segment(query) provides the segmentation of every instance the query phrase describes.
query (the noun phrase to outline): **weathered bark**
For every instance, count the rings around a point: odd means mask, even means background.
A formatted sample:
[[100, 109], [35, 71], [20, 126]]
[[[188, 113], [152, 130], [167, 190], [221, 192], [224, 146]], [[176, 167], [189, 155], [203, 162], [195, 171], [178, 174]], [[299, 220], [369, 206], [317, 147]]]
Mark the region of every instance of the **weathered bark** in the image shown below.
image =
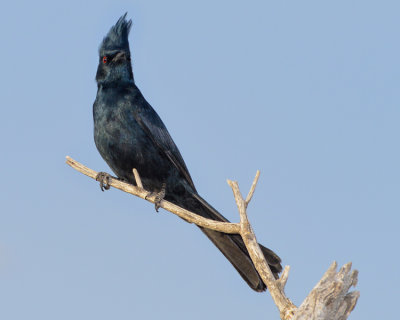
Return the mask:
[[351, 287], [357, 285], [358, 270], [351, 270], [351, 262], [344, 265], [337, 273], [337, 263], [333, 262], [322, 278], [310, 293], [298, 309], [293, 320], [303, 320], [307, 319], [318, 320], [345, 320], [354, 308], [360, 295], [359, 291], [348, 292]]
[[[253, 230], [248, 220], [246, 209], [254, 193], [259, 176], [258, 170], [250, 190], [245, 201], [241, 194], [237, 182], [228, 180], [228, 184], [231, 186], [240, 215], [240, 223], [229, 223], [210, 220], [188, 211], [164, 200], [160, 202], [160, 207], [179, 216], [190, 223], [194, 223], [199, 226], [221, 232], [240, 234], [255, 266], [263, 281], [267, 286], [274, 301], [279, 310], [281, 319], [285, 320], [289, 319], [298, 320], [310, 319], [317, 320], [345, 320], [354, 308], [360, 292], [348, 292], [351, 287], [356, 285], [358, 273], [357, 269], [350, 272], [351, 263], [346, 264], [336, 273], [337, 263], [333, 263], [298, 309], [285, 294], [284, 290], [289, 274], [289, 266], [285, 267], [280, 278], [276, 281], [262, 253]], [[137, 169], [132, 169], [138, 186], [132, 185], [114, 178], [110, 178], [109, 185], [118, 189], [154, 203], [155, 197], [148, 191], [144, 190]], [[88, 168], [67, 156], [67, 164], [82, 173], [96, 180], [97, 172]]]

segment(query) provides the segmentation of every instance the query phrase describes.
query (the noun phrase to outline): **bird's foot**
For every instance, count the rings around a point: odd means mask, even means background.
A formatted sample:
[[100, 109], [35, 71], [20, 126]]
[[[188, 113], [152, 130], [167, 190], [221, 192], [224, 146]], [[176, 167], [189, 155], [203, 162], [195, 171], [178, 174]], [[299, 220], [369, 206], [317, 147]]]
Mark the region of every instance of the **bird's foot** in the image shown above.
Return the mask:
[[107, 174], [109, 173], [103, 172], [99, 172], [96, 177], [96, 181], [99, 181], [100, 183], [100, 187], [102, 191], [111, 189], [110, 188], [110, 184], [109, 184], [111, 176], [111, 175]]
[[157, 213], [159, 211], [157, 210], [161, 207], [160, 205], [165, 196], [166, 190], [166, 184], [164, 183], [163, 182], [161, 191], [157, 193], [153, 192], [150, 193], [145, 197], [146, 201], [148, 197], [155, 196], [155, 209]]
[[167, 184], [163, 183], [161, 191], [158, 193], [157, 193], [155, 201], [155, 209], [157, 213], [160, 206], [161, 202], [164, 198], [166, 193], [166, 185]]

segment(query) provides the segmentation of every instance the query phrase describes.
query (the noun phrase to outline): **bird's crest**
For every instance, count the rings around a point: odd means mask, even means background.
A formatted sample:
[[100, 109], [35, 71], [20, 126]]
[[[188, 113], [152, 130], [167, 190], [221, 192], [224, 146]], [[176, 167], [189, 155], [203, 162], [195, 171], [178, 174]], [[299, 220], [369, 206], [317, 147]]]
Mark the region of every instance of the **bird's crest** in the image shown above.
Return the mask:
[[112, 27], [102, 42], [99, 49], [100, 56], [103, 56], [106, 51], [121, 50], [125, 51], [125, 52], [129, 53], [129, 46], [128, 37], [132, 23], [132, 20], [126, 21], [127, 12], [124, 15], [120, 17], [116, 24]]

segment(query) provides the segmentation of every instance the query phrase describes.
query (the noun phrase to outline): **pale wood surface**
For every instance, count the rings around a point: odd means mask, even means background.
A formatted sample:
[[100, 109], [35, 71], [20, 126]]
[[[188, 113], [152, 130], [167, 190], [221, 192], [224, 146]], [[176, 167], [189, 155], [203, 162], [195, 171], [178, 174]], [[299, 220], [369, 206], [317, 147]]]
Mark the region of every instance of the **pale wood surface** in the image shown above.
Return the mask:
[[[336, 272], [337, 264], [333, 263], [323, 277], [306, 298], [298, 309], [285, 294], [284, 290], [289, 274], [289, 266], [285, 267], [279, 279], [275, 279], [262, 253], [253, 230], [249, 222], [246, 209], [253, 196], [260, 174], [258, 170], [246, 199], [244, 201], [237, 182], [228, 180], [228, 183], [232, 189], [239, 212], [240, 223], [229, 223], [210, 220], [188, 211], [164, 200], [160, 202], [160, 207], [179, 216], [190, 223], [194, 223], [199, 226], [220, 232], [240, 234], [255, 266], [263, 281], [267, 286], [272, 298], [279, 310], [281, 319], [303, 320], [307, 319], [318, 320], [345, 320], [354, 308], [360, 295], [358, 291], [348, 292], [351, 287], [357, 284], [358, 270], [351, 271], [351, 262], [341, 268], [339, 272]], [[133, 168], [133, 172], [138, 187], [111, 177], [108, 185], [154, 203], [156, 197], [143, 188], [138, 171]], [[66, 163], [76, 170], [94, 179], [98, 173], [67, 156]]]

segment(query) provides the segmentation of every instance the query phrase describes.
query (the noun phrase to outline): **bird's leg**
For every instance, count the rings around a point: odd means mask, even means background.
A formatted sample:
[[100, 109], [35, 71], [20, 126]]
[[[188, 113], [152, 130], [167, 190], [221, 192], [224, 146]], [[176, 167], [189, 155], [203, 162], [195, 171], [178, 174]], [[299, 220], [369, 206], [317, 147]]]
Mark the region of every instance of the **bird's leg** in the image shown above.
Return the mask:
[[166, 183], [164, 183], [163, 182], [161, 191], [158, 193], [157, 194], [155, 200], [155, 209], [157, 213], [160, 206], [161, 202], [164, 198], [166, 193]]
[[102, 191], [111, 189], [110, 188], [110, 184], [109, 184], [111, 176], [108, 173], [104, 172], [99, 172], [96, 177], [96, 181], [99, 181], [100, 183], [100, 187]]
[[166, 183], [163, 183], [162, 186], [161, 190], [157, 193], [153, 192], [150, 193], [145, 197], [146, 201], [148, 197], [155, 195], [155, 209], [157, 213], [160, 206], [161, 202], [164, 198], [166, 193]]

